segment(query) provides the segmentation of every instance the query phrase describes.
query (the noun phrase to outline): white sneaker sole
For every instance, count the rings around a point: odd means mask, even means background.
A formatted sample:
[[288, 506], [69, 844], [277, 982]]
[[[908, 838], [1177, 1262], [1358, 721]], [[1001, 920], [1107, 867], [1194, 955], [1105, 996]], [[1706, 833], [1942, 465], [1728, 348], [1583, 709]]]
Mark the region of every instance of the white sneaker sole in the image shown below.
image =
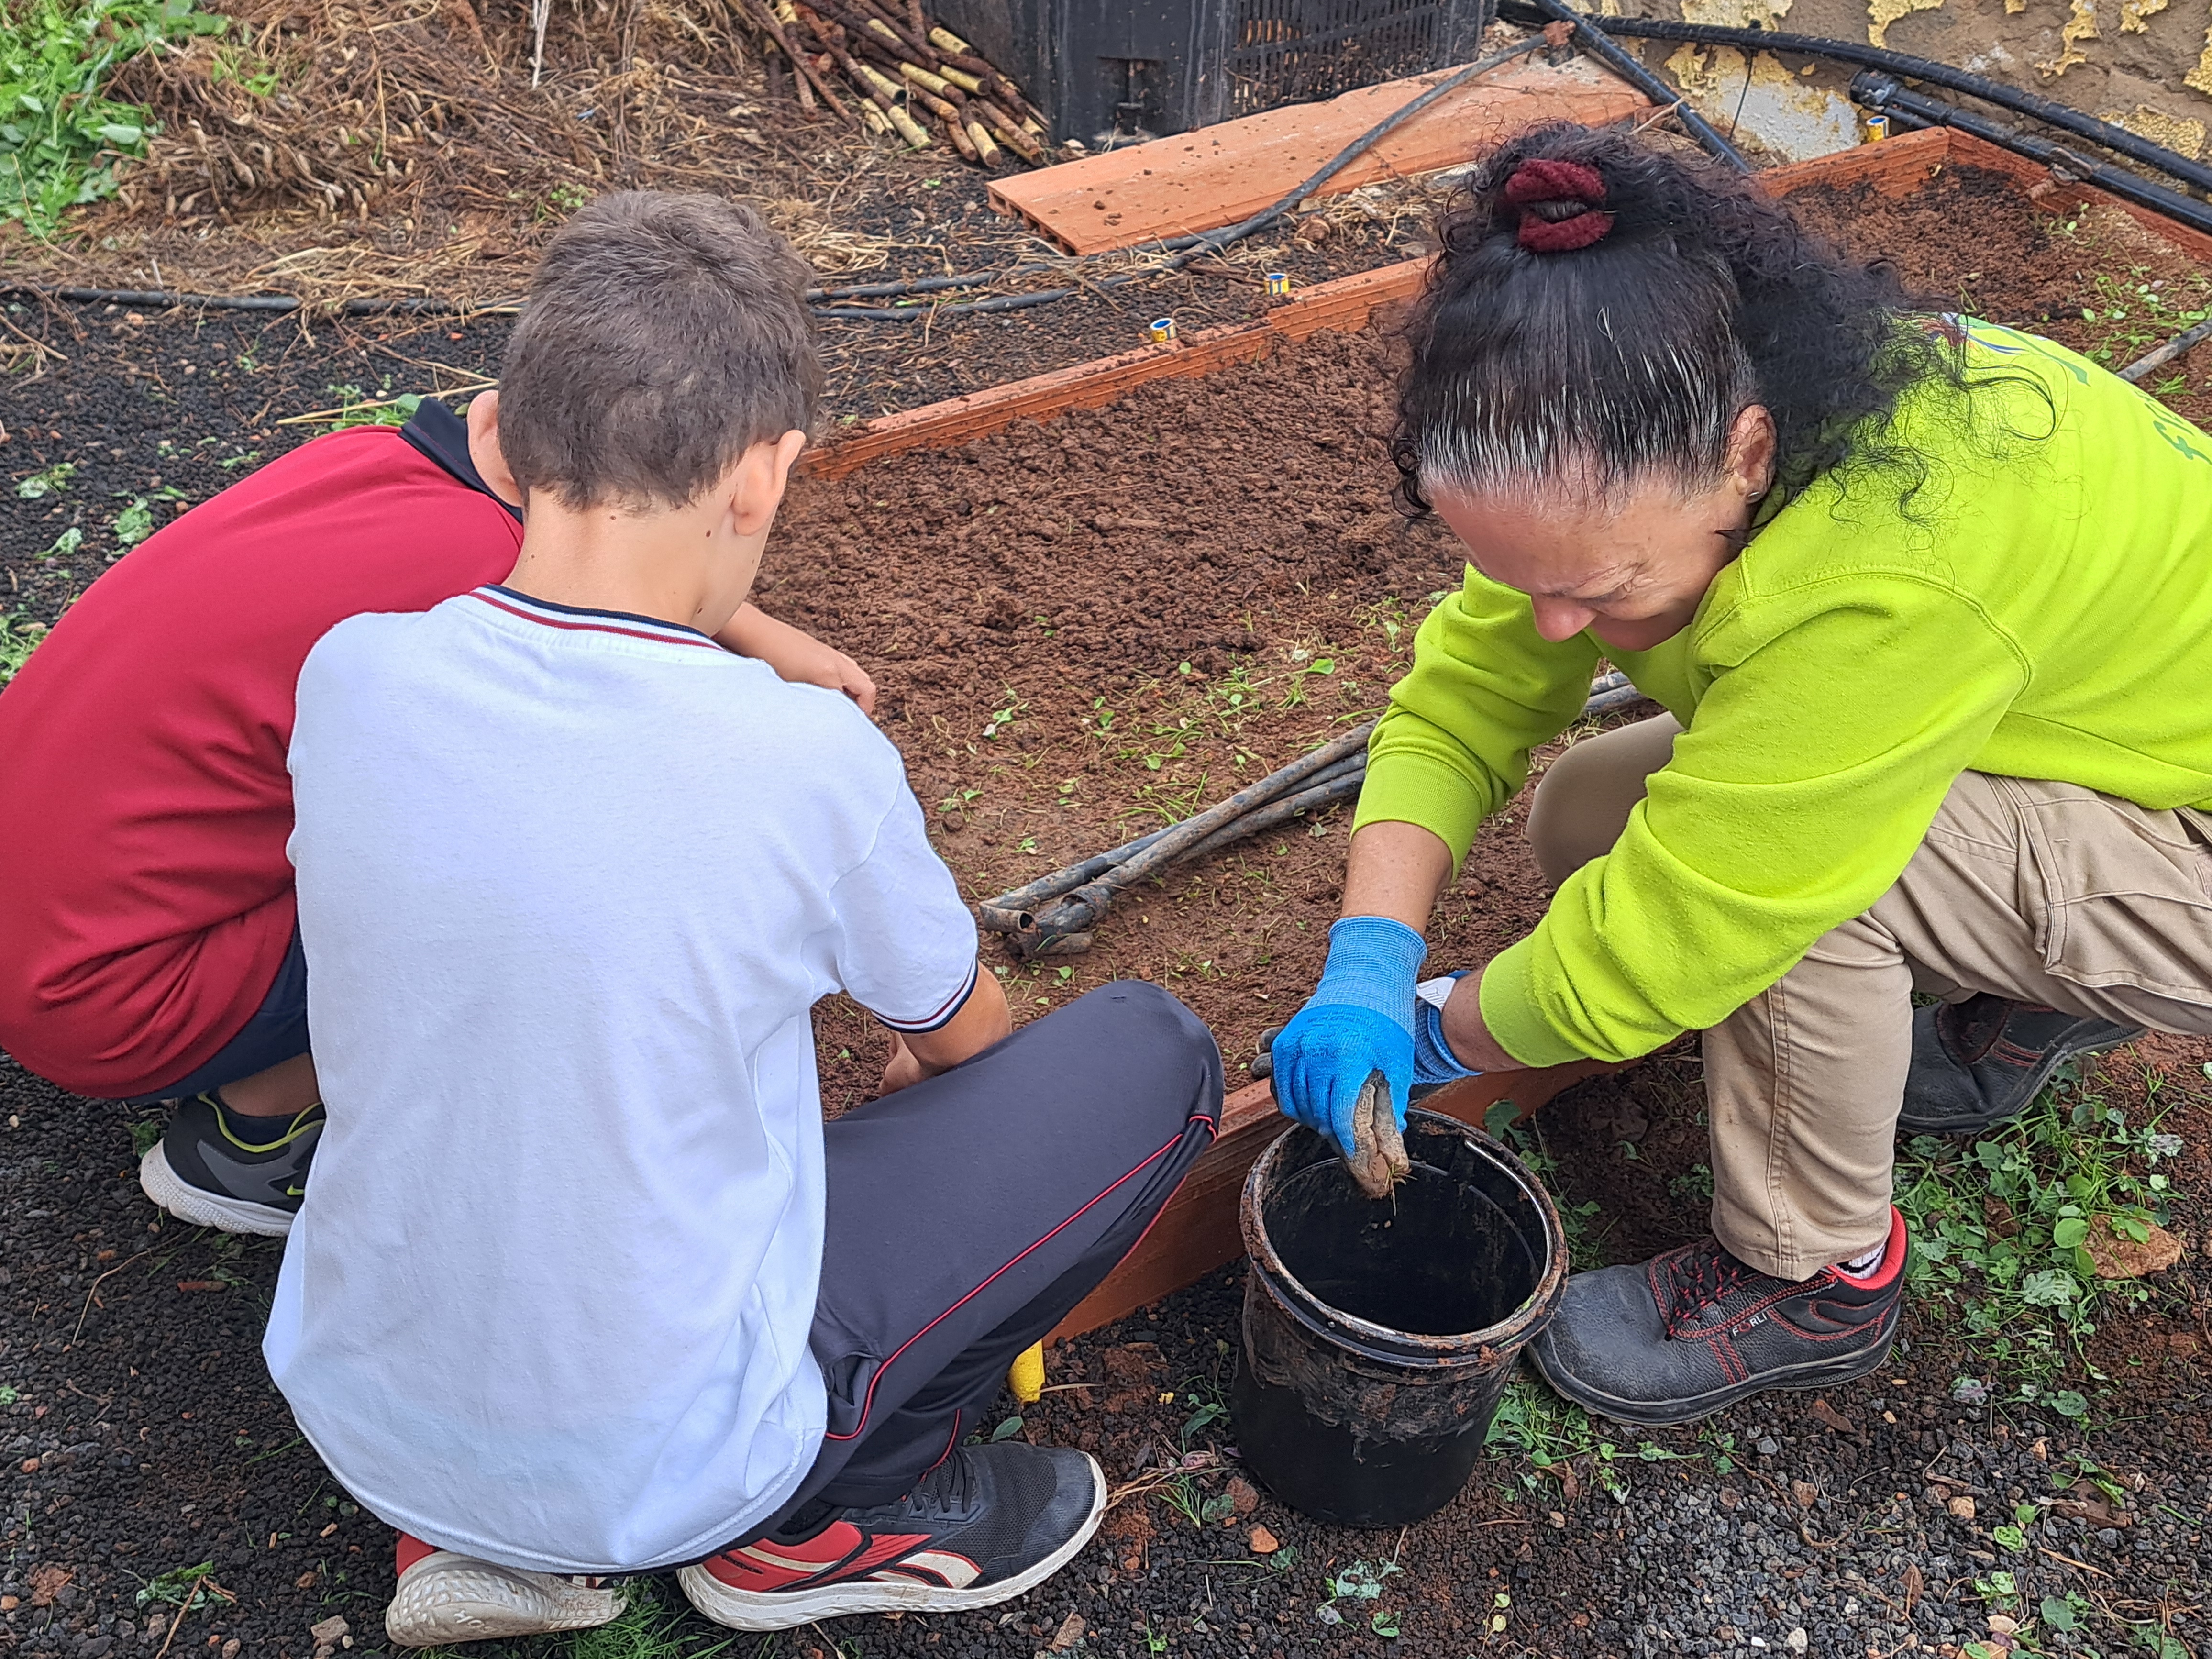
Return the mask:
[[872, 1580], [833, 1583], [816, 1589], [786, 1592], [742, 1591], [721, 1583], [700, 1565], [684, 1567], [677, 1576], [693, 1607], [720, 1626], [742, 1631], [766, 1632], [793, 1628], [820, 1620], [869, 1613], [957, 1612], [986, 1607], [1012, 1599], [1051, 1577], [1074, 1558], [1094, 1536], [1105, 1510], [1107, 1491], [1103, 1470], [1095, 1458], [1087, 1458], [1094, 1483], [1094, 1497], [1088, 1518], [1062, 1546], [1022, 1572], [988, 1585], [962, 1589], [928, 1586], [910, 1581]]
[[413, 1564], [402, 1577], [384, 1619], [387, 1638], [394, 1645], [417, 1648], [596, 1627], [611, 1622], [622, 1611], [623, 1599], [615, 1589], [588, 1587], [555, 1575], [503, 1568], [456, 1553], [438, 1551]]
[[168, 1162], [159, 1142], [140, 1160], [139, 1176], [142, 1190], [153, 1203], [181, 1221], [232, 1233], [276, 1237], [288, 1237], [294, 1218], [292, 1214], [271, 1206], [210, 1193], [189, 1184], [178, 1176]]

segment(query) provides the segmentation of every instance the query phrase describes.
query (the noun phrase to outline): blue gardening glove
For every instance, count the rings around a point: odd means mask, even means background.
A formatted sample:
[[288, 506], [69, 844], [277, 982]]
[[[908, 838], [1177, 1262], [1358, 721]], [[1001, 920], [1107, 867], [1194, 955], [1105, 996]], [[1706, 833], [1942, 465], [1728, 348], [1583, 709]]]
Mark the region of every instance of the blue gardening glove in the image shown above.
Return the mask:
[[1419, 934], [1401, 922], [1376, 915], [1341, 919], [1331, 927], [1328, 962], [1315, 994], [1275, 1040], [1271, 1049], [1274, 1096], [1285, 1114], [1318, 1133], [1331, 1136], [1349, 1156], [1353, 1147], [1353, 1109], [1371, 1073], [1380, 1071], [1389, 1083], [1394, 1115], [1402, 1128], [1415, 1066], [1416, 977], [1427, 950]]
[[1458, 970], [1451, 974], [1421, 982], [1416, 988], [1416, 1012], [1413, 1087], [1429, 1088], [1479, 1073], [1462, 1065], [1445, 1038], [1442, 1025], [1442, 1010], [1457, 981], [1471, 970]]

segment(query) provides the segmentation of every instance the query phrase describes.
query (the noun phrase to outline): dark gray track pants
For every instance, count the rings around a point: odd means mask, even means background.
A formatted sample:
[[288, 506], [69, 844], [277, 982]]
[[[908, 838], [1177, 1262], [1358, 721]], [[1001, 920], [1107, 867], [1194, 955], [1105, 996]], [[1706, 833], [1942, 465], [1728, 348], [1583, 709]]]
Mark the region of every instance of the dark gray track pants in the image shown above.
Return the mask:
[[1221, 1058], [1206, 1026], [1170, 994], [1144, 981], [1121, 981], [1094, 990], [951, 1071], [856, 1109], [826, 1126], [827, 1242], [811, 1346], [829, 1387], [829, 1437], [786, 1515], [817, 1498], [847, 1507], [885, 1503], [912, 1489], [988, 1412], [1013, 1358], [1054, 1328], [1137, 1243], [1214, 1134], [1224, 1090]]

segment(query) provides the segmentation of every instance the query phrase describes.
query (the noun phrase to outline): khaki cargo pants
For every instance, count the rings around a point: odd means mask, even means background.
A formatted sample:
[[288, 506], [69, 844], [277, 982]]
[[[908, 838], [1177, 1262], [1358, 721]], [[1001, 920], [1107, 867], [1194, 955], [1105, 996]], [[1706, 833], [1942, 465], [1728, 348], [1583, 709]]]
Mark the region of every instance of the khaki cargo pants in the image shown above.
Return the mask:
[[[1790, 974], [1704, 1036], [1714, 1188], [1712, 1229], [1725, 1247], [1761, 1271], [1794, 1280], [1879, 1245], [1887, 1229], [1895, 1132], [1910, 1059], [1912, 990], [1957, 1000], [1978, 991], [2164, 1031], [2212, 1036], [2212, 812], [2150, 810], [2074, 785], [1966, 772], [1959, 776], [1920, 848], [1893, 889], [1867, 912], [1825, 935]], [[1534, 793], [1527, 830], [1536, 860], [1553, 884], [1611, 848], [1681, 728], [1665, 714], [1577, 743], [1548, 769]]]

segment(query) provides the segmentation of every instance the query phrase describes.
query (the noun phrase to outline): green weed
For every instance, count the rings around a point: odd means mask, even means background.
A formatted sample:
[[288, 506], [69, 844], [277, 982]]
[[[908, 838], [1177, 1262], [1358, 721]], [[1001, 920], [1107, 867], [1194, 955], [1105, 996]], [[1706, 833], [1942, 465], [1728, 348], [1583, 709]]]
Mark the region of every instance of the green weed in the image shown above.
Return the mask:
[[20, 220], [37, 237], [52, 237], [70, 208], [114, 195], [118, 164], [143, 156], [154, 126], [139, 107], [109, 97], [105, 90], [114, 71], [142, 52], [196, 36], [221, 33], [228, 20], [198, 9], [190, 0], [0, 0], [0, 218]]
[[65, 489], [77, 469], [75, 464], [64, 461], [57, 463], [18, 482], [15, 493], [22, 500], [37, 501]]
[[10, 1406], [17, 1402], [21, 1397], [19, 1391], [10, 1385], [0, 1384], [0, 1407]]
[[21, 613], [0, 614], [0, 686], [4, 686], [24, 665], [47, 631], [45, 625]]
[[118, 513], [112, 522], [112, 529], [118, 548], [125, 551], [144, 540], [152, 534], [155, 526], [149, 498], [139, 495]]
[[373, 398], [360, 386], [349, 384], [326, 386], [325, 392], [337, 400], [337, 409], [317, 422], [333, 431], [371, 424], [404, 426], [414, 415], [422, 400], [421, 394], [409, 393], [392, 395], [391, 377], [384, 377], [378, 396]]
[[[234, 84], [255, 98], [267, 98], [276, 90], [281, 81], [277, 69], [270, 60], [240, 46], [226, 45], [216, 50], [209, 76], [215, 85]], [[250, 356], [241, 362], [252, 372]]]
[[577, 1632], [568, 1644], [568, 1659], [708, 1659], [731, 1647], [737, 1638], [729, 1637], [706, 1646], [693, 1648], [685, 1632], [697, 1629], [686, 1602], [670, 1595], [665, 1579], [642, 1577], [627, 1580], [622, 1587], [623, 1611], [608, 1625]]
[[[1375, 1566], [1362, 1559], [1323, 1580], [1328, 1597], [1316, 1608], [1316, 1617], [1322, 1623], [1334, 1626], [1346, 1623], [1345, 1604], [1375, 1603], [1381, 1598], [1384, 1580], [1401, 1570], [1395, 1561], [1386, 1561]], [[1378, 1634], [1397, 1635], [1396, 1620], [1377, 1606], [1369, 1609], [1370, 1625]], [[1386, 1617], [1392, 1626], [1387, 1632], [1382, 1627]]]
[[[2182, 1151], [2180, 1138], [2163, 1132], [2154, 1084], [2146, 1122], [2131, 1127], [2124, 1111], [2081, 1087], [2070, 1066], [2026, 1112], [1968, 1146], [1925, 1136], [1909, 1141], [1897, 1159], [1896, 1200], [1912, 1237], [1908, 1273], [1921, 1305], [1956, 1317], [1969, 1348], [1998, 1376], [2014, 1382], [2022, 1399], [2036, 1399], [2060, 1371], [2079, 1358], [2104, 1307], [2141, 1304], [2153, 1294], [2142, 1282], [2100, 1279], [2086, 1243], [2100, 1221], [2119, 1237], [2143, 1240], [2151, 1226], [2166, 1220], [2170, 1180], [2158, 1166]], [[2087, 1409], [2080, 1395], [2065, 1390], [2047, 1401], [2063, 1414], [2080, 1417]]]
[[[2093, 337], [2085, 355], [2112, 368], [2122, 367], [2211, 314], [2206, 307], [2212, 283], [2198, 274], [2172, 290], [2165, 282], [2124, 281], [2101, 272], [2094, 278], [2094, 304], [2083, 305], [2081, 313]], [[2142, 277], [2140, 267], [2132, 275]]]
[[210, 1559], [196, 1565], [169, 1570], [144, 1583], [137, 1593], [136, 1602], [140, 1607], [158, 1603], [179, 1607], [187, 1613], [210, 1603], [216, 1596], [228, 1596], [212, 1583], [213, 1563]]

